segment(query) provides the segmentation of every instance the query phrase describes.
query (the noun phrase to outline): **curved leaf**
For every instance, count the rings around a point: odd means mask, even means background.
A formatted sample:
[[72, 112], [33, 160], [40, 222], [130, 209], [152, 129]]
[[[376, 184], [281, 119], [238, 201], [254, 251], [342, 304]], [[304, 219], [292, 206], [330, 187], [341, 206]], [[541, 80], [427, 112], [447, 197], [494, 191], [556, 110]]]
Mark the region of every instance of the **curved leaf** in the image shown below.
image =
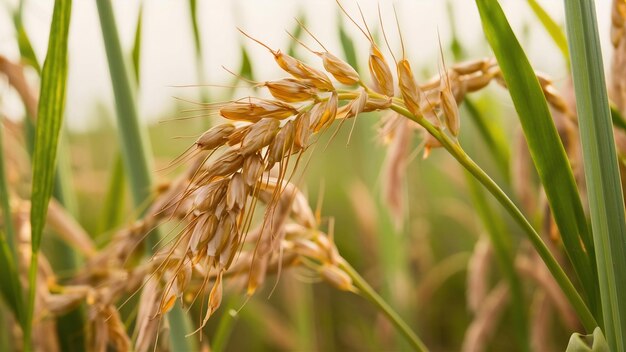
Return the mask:
[[593, 244], [580, 198], [569, 162], [538, 80], [523, 50], [511, 28], [497, 0], [476, 0], [480, 14], [484, 31], [498, 61], [518, 115], [534, 163], [546, 193], [551, 210], [562, 237], [568, 255], [593, 307], [595, 307], [596, 299], [597, 277], [594, 271], [595, 261], [593, 254]]

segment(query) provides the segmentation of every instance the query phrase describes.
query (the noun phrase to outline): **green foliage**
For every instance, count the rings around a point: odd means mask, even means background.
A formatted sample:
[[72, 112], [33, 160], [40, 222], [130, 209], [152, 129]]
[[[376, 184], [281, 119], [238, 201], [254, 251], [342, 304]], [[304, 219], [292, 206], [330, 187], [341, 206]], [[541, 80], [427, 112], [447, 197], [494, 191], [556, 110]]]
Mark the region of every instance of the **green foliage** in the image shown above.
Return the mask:
[[141, 47], [142, 41], [143, 7], [143, 3], [140, 7], [135, 30], [134, 42], [131, 54], [133, 66], [133, 70], [135, 81], [138, 87], [140, 84], [140, 73]]
[[497, 1], [493, 0], [477, 0], [484, 31], [499, 63], [521, 123], [531, 155], [545, 191], [556, 223], [559, 229], [568, 255], [584, 288], [592, 307], [595, 307], [596, 297], [597, 278], [592, 268], [596, 265], [592, 250], [593, 244], [579, 194], [567, 156], [558, 134], [540, 85], [528, 60]]
[[572, 70], [576, 99], [585, 175], [597, 262], [597, 270], [602, 305], [603, 329], [611, 351], [626, 351], [626, 279], [626, 225], [624, 213], [624, 202], [618, 166], [602, 58], [594, 4], [592, 0], [565, 1], [567, 32], [572, 60]]
[[68, 65], [67, 45], [71, 10], [71, 0], [57, 0], [55, 3], [50, 32], [47, 55], [43, 65], [41, 82], [40, 97], [38, 108], [38, 122], [36, 128], [33, 161], [32, 199], [31, 218], [32, 233], [31, 238], [32, 252], [29, 279], [29, 299], [28, 312], [25, 325], [24, 340], [26, 349], [30, 349], [31, 323], [34, 310], [34, 303], [36, 288], [36, 278], [38, 262], [38, 254], [47, 212], [48, 204], [53, 191], [58, 141], [63, 119], [65, 104], [66, 84]]

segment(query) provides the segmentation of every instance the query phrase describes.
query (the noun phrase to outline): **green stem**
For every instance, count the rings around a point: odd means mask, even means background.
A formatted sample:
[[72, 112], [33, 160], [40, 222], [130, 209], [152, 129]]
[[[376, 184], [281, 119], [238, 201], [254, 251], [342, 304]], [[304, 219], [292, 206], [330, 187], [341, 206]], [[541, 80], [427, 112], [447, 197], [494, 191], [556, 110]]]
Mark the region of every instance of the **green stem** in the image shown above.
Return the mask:
[[424, 127], [432, 136], [436, 138], [449, 153], [487, 189], [514, 219], [524, 231], [532, 244], [552, 274], [554, 278], [568, 299], [587, 331], [591, 332], [598, 324], [576, 289], [539, 235], [522, 213], [513, 202], [499, 186], [469, 157], [457, 142], [453, 140], [446, 134], [425, 119], [416, 117], [405, 108], [397, 104], [393, 104], [391, 109], [408, 118], [415, 121]]
[[359, 290], [359, 294], [368, 300], [378, 308], [393, 324], [398, 330], [407, 340], [416, 351], [428, 351], [428, 348], [408, 325], [383, 299], [347, 261], [341, 260], [338, 265], [340, 269], [344, 271], [352, 279], [353, 283]]

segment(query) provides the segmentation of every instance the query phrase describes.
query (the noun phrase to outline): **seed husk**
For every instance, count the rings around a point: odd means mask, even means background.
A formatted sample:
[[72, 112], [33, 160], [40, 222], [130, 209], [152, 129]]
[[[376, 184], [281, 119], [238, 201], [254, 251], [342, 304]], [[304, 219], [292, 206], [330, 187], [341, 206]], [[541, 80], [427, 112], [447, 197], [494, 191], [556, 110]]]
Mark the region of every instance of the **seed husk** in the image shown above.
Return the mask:
[[393, 77], [389, 67], [383, 55], [376, 45], [371, 45], [370, 49], [369, 64], [369, 68], [374, 84], [374, 90], [390, 97], [394, 95], [394, 88]]
[[318, 120], [315, 124], [313, 130], [314, 132], [318, 132], [322, 129], [328, 126], [333, 122], [335, 118], [337, 113], [338, 103], [338, 96], [337, 92], [333, 92], [328, 99], [324, 105], [324, 108]]
[[360, 78], [358, 74], [354, 68], [344, 61], [332, 54], [328, 52], [315, 53], [321, 57], [325, 69], [338, 81], [343, 84], [348, 85], [354, 85], [360, 83]]
[[377, 98], [367, 97], [367, 100], [364, 107], [363, 112], [369, 112], [379, 110], [384, 110], [389, 108], [392, 104], [392, 99], [391, 97], [381, 98]]
[[302, 78], [308, 81], [318, 89], [324, 91], [334, 91], [335, 89], [332, 83], [327, 75], [323, 72], [301, 62], [299, 64], [302, 71], [304, 75]]
[[409, 111], [418, 118], [422, 116], [420, 104], [424, 99], [424, 94], [416, 82], [409, 63], [407, 59], [402, 59], [397, 64], [397, 69], [400, 91], [406, 106]]
[[344, 271], [333, 265], [322, 265], [319, 271], [321, 277], [326, 281], [335, 287], [340, 290], [351, 292], [356, 292], [356, 288], [352, 285], [352, 281], [350, 277]]
[[189, 241], [189, 247], [192, 251], [192, 253], [196, 253], [199, 248], [199, 244], [206, 231], [205, 230], [205, 224], [209, 217], [209, 213], [204, 213], [195, 219], [196, 222], [192, 230], [191, 235]]
[[213, 163], [207, 173], [207, 177], [225, 176], [235, 172], [242, 167], [244, 157], [240, 153], [238, 149], [229, 149], [217, 159]]
[[281, 129], [276, 136], [273, 143], [270, 146], [268, 150], [268, 165], [272, 165], [276, 162], [280, 162], [283, 158], [285, 154], [289, 149], [293, 149], [292, 145], [294, 140], [294, 124], [289, 120]]
[[229, 183], [227, 192], [226, 193], [226, 203], [228, 209], [242, 209], [245, 205], [248, 193], [248, 186], [245, 184], [242, 173], [238, 172], [233, 175]]
[[279, 51], [272, 51], [276, 62], [285, 71], [298, 79], [307, 80], [318, 89], [325, 91], [330, 91], [334, 90], [332, 83], [326, 74], [318, 70], [313, 68], [299, 60], [296, 59]]
[[209, 319], [221, 304], [223, 291], [222, 288], [222, 278], [224, 272], [220, 271], [213, 286], [209, 295], [207, 311], [202, 323], [201, 327], [205, 326]]
[[200, 211], [207, 211], [215, 208], [215, 207], [222, 199], [225, 193], [228, 182], [228, 179], [220, 179], [201, 186], [195, 191], [194, 204], [196, 208]]
[[242, 145], [239, 150], [240, 154], [245, 155], [255, 153], [271, 143], [279, 130], [280, 126], [280, 121], [272, 118], [264, 118], [250, 126], [249, 130], [242, 142]]
[[462, 78], [461, 81], [464, 84], [467, 91], [472, 92], [478, 91], [482, 89], [488, 85], [492, 81], [493, 77], [492, 73], [488, 72], [481, 74], [469, 77], [470, 78]]
[[440, 92], [440, 98], [442, 110], [445, 118], [445, 122], [446, 126], [454, 137], [458, 136], [460, 129], [460, 119], [458, 107], [456, 100], [448, 84], [445, 85]]
[[314, 86], [313, 86], [306, 81], [290, 78], [286, 78], [275, 81], [269, 81], [264, 83], [273, 97], [284, 102], [298, 102], [307, 101], [315, 98], [317, 92]]
[[311, 112], [309, 111], [299, 115], [295, 120], [295, 130], [294, 143], [298, 148], [302, 149], [306, 148], [309, 138], [311, 134], [310, 123]]
[[201, 135], [196, 142], [197, 148], [204, 150], [212, 150], [221, 146], [227, 141], [229, 136], [235, 131], [235, 126], [229, 123], [225, 123], [216, 126], [208, 130]]
[[298, 113], [298, 110], [292, 106], [282, 102], [262, 99], [258, 98], [248, 98], [248, 99], [231, 102], [220, 109], [220, 115], [230, 120], [256, 122], [264, 118], [284, 119]]
[[491, 63], [490, 59], [485, 58], [481, 59], [472, 60], [456, 64], [452, 66], [452, 69], [460, 75], [466, 75], [474, 73], [485, 70]]

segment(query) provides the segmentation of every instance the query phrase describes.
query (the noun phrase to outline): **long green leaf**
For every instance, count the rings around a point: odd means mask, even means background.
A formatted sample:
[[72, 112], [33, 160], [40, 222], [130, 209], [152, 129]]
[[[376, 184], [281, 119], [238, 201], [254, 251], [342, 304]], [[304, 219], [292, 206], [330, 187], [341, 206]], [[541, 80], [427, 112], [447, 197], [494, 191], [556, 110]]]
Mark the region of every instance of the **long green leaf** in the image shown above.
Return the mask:
[[[67, 144], [68, 128], [64, 125], [61, 130], [57, 148], [57, 159], [54, 180], [53, 197], [76, 218], [79, 216], [75, 191], [72, 183], [70, 159]], [[68, 350], [72, 347], [80, 350], [85, 348], [83, 329], [76, 329], [85, 325], [83, 310], [78, 308], [66, 314], [58, 317], [56, 326], [59, 342], [63, 350]], [[22, 61], [34, 68], [39, 75], [41, 75], [41, 69], [22, 21], [23, 5], [25, 1], [21, 1], [18, 9], [14, 14], [13, 18], [18, 40], [18, 45]], [[75, 251], [67, 244], [59, 241], [52, 256], [47, 257], [53, 266], [66, 268], [71, 271], [78, 267], [80, 259]], [[37, 116], [29, 116], [28, 109], [24, 128], [27, 132], [27, 148], [32, 157], [34, 138], [34, 133], [28, 133], [35, 128], [33, 123]]]
[[48, 203], [53, 191], [58, 138], [62, 124], [65, 105], [66, 83], [68, 66], [67, 47], [71, 9], [71, 0], [56, 0], [51, 25], [47, 55], [43, 66], [38, 113], [38, 121], [35, 134], [35, 140], [33, 160], [32, 200], [31, 215], [31, 260], [29, 278], [29, 301], [24, 334], [25, 349], [30, 350], [31, 324], [34, 308], [34, 301], [36, 289], [36, 278], [38, 262], [38, 255], [48, 207]]
[[485, 34], [496, 56], [520, 120], [531, 155], [547, 196], [555, 221], [560, 231], [566, 251], [582, 284], [593, 309], [597, 306], [597, 278], [593, 269], [595, 262], [593, 251], [593, 244], [580, 198], [568, 159], [556, 129], [546, 101], [536, 76], [524, 52], [510, 26], [497, 0], [476, 0]]
[[611, 351], [626, 351], [626, 225], [624, 213], [624, 202], [620, 180], [608, 98], [605, 81], [602, 57], [594, 4], [593, 0], [565, 0], [567, 33], [572, 55], [572, 67], [583, 154], [583, 160], [595, 246], [604, 325], [603, 329]]
[[116, 105], [117, 120], [121, 137], [121, 149], [125, 168], [130, 174], [129, 180], [135, 205], [140, 206], [149, 198], [152, 181], [152, 176], [150, 171], [152, 167], [151, 152], [150, 146], [147, 142], [146, 132], [140, 125], [135, 99], [123, 57], [115, 20], [110, 0], [98, 0], [97, 3], [105, 46], [108, 59], [110, 73]]
[[536, 0], [528, 0], [529, 5], [552, 39], [561, 52], [565, 61], [569, 67], [570, 62], [569, 53], [566, 36], [564, 32], [558, 24], [554, 20]]

